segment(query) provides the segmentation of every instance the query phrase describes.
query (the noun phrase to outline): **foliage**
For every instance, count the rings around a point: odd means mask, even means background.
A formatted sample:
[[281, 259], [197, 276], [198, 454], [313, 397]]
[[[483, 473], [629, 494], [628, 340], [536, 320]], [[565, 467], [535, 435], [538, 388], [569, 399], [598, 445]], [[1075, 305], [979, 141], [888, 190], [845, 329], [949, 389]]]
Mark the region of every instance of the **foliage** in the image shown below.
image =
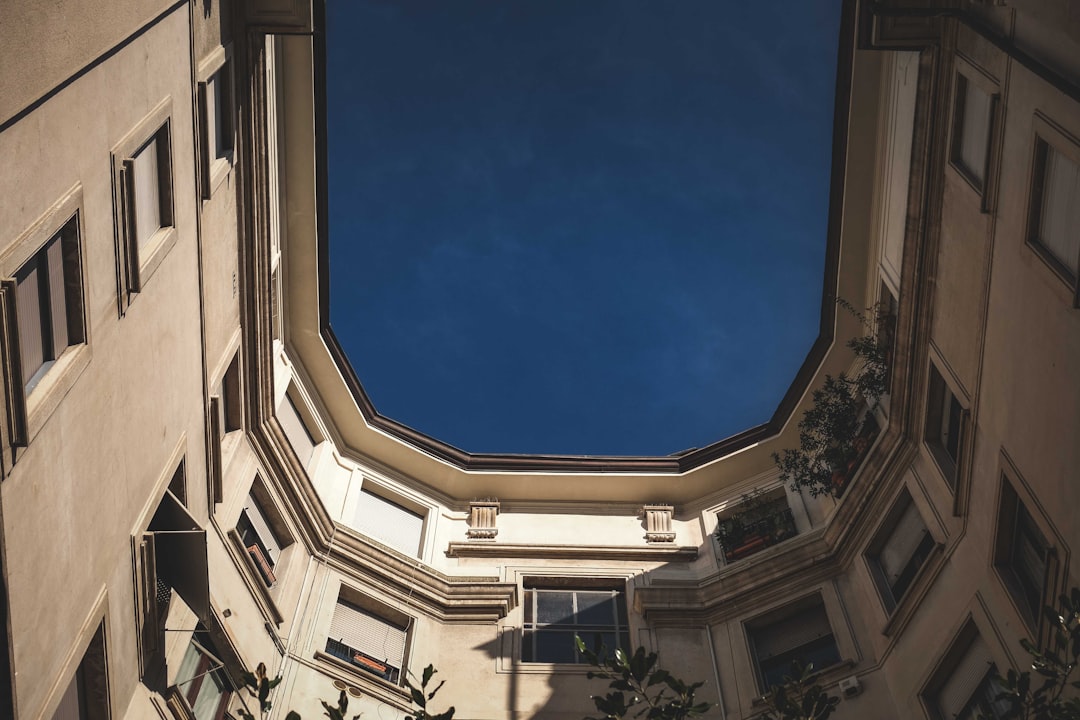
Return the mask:
[[581, 637], [574, 637], [579, 651], [596, 670], [588, 672], [588, 677], [610, 680], [608, 687], [612, 690], [605, 695], [591, 697], [602, 719], [615, 719], [644, 717], [648, 720], [677, 720], [703, 715], [713, 706], [709, 703], [695, 701], [695, 692], [703, 683], [687, 684], [657, 666], [657, 653], [647, 653], [642, 646], [629, 656], [619, 648], [611, 656], [601, 647], [598, 652], [589, 651]]
[[[1032, 657], [1032, 668], [1042, 679], [1041, 683], [1028, 671], [1020, 673], [1011, 668], [1004, 678], [998, 676], [997, 681], [1002, 690], [996, 699], [1009, 705], [1001, 720], [1080, 720], [1080, 698], [1075, 691], [1080, 690], [1080, 680], [1071, 679], [1080, 661], [1080, 588], [1073, 587], [1070, 594], [1060, 596], [1060, 611], [1048, 606], [1044, 608], [1044, 615], [1050, 624], [1052, 637], [1048, 648], [1041, 649], [1027, 639], [1020, 641], [1024, 648]], [[1072, 697], [1064, 697], [1067, 692]]]
[[410, 691], [412, 704], [418, 708], [407, 716], [408, 720], [452, 720], [455, 710], [453, 706], [441, 713], [435, 714], [429, 714], [427, 705], [446, 682], [441, 680], [438, 685], [429, 691], [428, 687], [437, 671], [430, 663], [423, 671], [420, 680], [420, 688], [414, 686], [405, 676], [404, 683]]
[[[261, 662], [257, 665], [255, 673], [245, 672], [241, 675], [244, 686], [252, 697], [258, 700], [259, 704], [260, 717], [265, 717], [270, 710], [272, 705], [268, 698], [270, 691], [280, 683], [282, 679], [280, 675], [272, 679], [267, 676], [265, 664]], [[245, 709], [239, 709], [239, 713], [244, 720], [255, 720], [254, 716]]]
[[809, 663], [804, 666], [798, 662], [794, 662], [795, 678], [785, 676], [784, 684], [772, 687], [765, 697], [766, 713], [762, 716], [762, 720], [825, 720], [829, 718], [840, 701], [839, 697], [830, 695], [813, 679], [813, 664]]
[[[815, 497], [824, 494], [840, 495], [857, 460], [868, 446], [876, 428], [872, 413], [887, 390], [889, 345], [881, 338], [889, 334], [883, 331], [889, 320], [883, 316], [880, 308], [874, 308], [874, 319], [856, 310], [847, 301], [837, 300], [839, 304], [857, 317], [867, 330], [867, 335], [850, 340], [847, 344], [861, 363], [852, 377], [842, 372], [838, 376], [826, 375], [823, 385], [812, 393], [812, 402], [799, 424], [799, 448], [773, 453], [773, 459], [780, 471], [780, 478], [796, 491], [805, 488]], [[871, 412], [862, 413], [863, 405], [868, 405]]]

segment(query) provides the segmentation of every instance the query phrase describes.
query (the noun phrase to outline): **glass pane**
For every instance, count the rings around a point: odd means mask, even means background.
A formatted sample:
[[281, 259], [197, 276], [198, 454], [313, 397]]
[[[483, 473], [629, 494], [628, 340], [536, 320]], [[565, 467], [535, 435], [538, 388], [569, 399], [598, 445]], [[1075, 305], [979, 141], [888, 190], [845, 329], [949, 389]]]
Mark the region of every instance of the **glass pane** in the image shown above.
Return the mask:
[[577, 592], [578, 605], [577, 624], [582, 625], [594, 625], [613, 626], [615, 622], [613, 597], [611, 592], [605, 591], [601, 592]]
[[1038, 241], [1076, 277], [1080, 260], [1080, 166], [1052, 147], [1046, 145], [1046, 161], [1041, 214], [1039, 224]]
[[209, 672], [203, 679], [196, 700], [191, 707], [197, 720], [215, 720], [219, 708], [225, 693], [224, 685], [219, 679], [216, 672]]
[[134, 206], [137, 244], [141, 246], [150, 239], [161, 226], [160, 206], [161, 208], [158, 157], [158, 141], [156, 136], [133, 157], [134, 179]]
[[576, 663], [576, 649], [573, 631], [538, 630], [534, 633], [536, 651], [535, 662], [567, 663]]
[[545, 591], [539, 590], [536, 592], [537, 612], [537, 622], [541, 624], [557, 624], [570, 625], [574, 624], [574, 613], [573, 608], [574, 592]]
[[961, 76], [962, 86], [961, 90], [964, 93], [960, 145], [960, 161], [967, 173], [981, 185], [984, 179], [990, 127], [991, 111], [991, 97], [971, 82]]

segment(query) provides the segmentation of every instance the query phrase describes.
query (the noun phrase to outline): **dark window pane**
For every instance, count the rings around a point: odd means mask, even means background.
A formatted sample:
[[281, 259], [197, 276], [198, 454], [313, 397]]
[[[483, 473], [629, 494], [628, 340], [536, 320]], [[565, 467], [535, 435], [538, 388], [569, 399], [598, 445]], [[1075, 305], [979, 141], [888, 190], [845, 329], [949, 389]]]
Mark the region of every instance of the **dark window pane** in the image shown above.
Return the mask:
[[537, 622], [541, 624], [574, 624], [574, 618], [573, 606], [574, 592], [536, 591], [537, 611]]
[[534, 632], [536, 653], [534, 661], [539, 662], [562, 663], [576, 663], [576, 650], [573, 631], [538, 630]]
[[582, 625], [596, 625], [613, 626], [615, 622], [613, 597], [611, 592], [577, 592], [578, 607], [577, 624]]

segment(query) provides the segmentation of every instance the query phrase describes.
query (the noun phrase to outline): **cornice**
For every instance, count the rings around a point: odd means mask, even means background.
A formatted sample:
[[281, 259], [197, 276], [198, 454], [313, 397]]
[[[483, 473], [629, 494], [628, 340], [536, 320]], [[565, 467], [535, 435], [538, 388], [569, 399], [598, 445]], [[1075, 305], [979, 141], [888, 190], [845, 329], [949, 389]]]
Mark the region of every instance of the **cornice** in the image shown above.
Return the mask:
[[487, 542], [450, 542], [446, 552], [448, 557], [492, 558], [512, 558], [594, 560], [629, 560], [653, 562], [687, 562], [698, 558], [698, 548], [694, 546], [612, 546], [545, 544], [522, 544]]

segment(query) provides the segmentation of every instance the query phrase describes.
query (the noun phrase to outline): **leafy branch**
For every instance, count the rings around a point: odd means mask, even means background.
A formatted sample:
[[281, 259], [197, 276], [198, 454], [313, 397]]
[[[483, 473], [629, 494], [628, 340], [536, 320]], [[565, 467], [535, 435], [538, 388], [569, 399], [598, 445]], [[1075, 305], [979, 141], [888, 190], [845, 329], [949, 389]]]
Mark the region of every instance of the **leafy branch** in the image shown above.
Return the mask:
[[839, 697], [830, 695], [818, 684], [813, 676], [813, 663], [804, 665], [797, 661], [792, 664], [796, 677], [785, 676], [783, 684], [772, 687], [765, 697], [765, 704], [768, 709], [761, 720], [827, 720], [831, 715], [840, 701]]
[[407, 676], [402, 680], [410, 692], [411, 700], [416, 709], [407, 716], [407, 720], [452, 720], [455, 710], [453, 706], [441, 713], [433, 714], [428, 712], [427, 704], [445, 684], [445, 680], [440, 682], [433, 689], [427, 690], [437, 670], [430, 664], [423, 670], [420, 680], [420, 686], [416, 687], [409, 681]]

